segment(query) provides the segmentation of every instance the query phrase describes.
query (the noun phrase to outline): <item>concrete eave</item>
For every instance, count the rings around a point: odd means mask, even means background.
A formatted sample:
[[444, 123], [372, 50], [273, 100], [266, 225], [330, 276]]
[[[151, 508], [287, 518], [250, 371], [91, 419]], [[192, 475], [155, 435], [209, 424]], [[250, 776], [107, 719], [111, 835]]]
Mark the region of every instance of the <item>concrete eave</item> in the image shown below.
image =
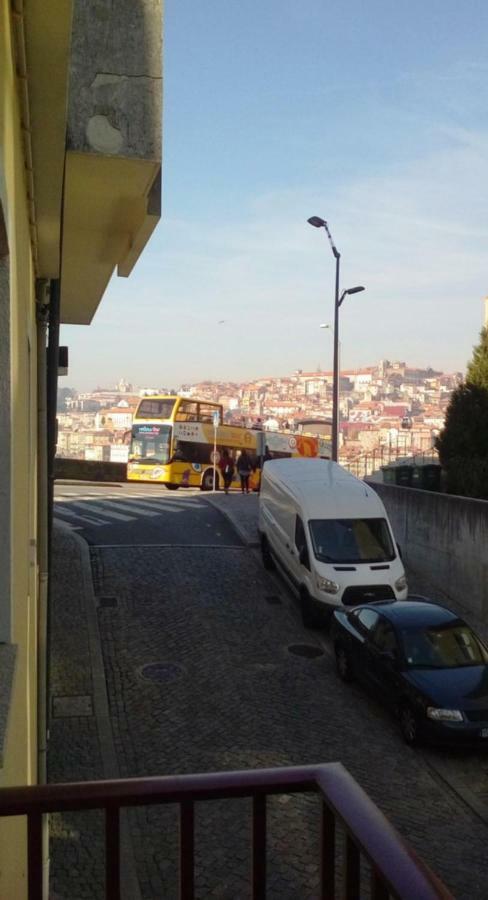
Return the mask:
[[67, 324], [90, 324], [116, 266], [120, 275], [127, 276], [137, 260], [160, 218], [160, 165], [158, 161], [133, 158], [113, 157], [68, 150], [66, 161], [62, 245], [61, 303], [61, 322]]
[[73, 19], [64, 192], [61, 281], [61, 322], [69, 324], [87, 324], [91, 322], [114, 270], [128, 276], [160, 218], [160, 177], [162, 132], [162, 0], [75, 0]]
[[130, 274], [160, 218], [161, 114], [161, 0], [118, 0], [104, 6], [93, 0], [12, 0], [12, 19], [14, 27], [29, 210], [36, 275], [47, 278], [61, 278], [61, 322], [89, 325], [115, 268], [122, 277]]

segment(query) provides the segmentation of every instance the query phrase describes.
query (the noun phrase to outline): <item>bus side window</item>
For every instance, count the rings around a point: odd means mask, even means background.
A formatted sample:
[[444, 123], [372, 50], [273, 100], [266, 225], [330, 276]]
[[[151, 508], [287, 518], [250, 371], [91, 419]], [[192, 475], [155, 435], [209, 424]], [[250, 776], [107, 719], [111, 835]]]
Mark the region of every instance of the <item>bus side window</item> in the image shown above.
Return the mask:
[[179, 441], [178, 446], [184, 455], [184, 461], [190, 464], [197, 463], [204, 465], [211, 463], [211, 454], [213, 450], [213, 445], [190, 441]]
[[198, 421], [213, 424], [213, 414], [217, 411], [219, 414], [221, 422], [222, 420], [222, 412], [221, 408], [217, 405], [206, 403], [198, 403]]
[[180, 405], [175, 417], [175, 421], [190, 421], [194, 422], [198, 421], [198, 404], [194, 402], [182, 400]]

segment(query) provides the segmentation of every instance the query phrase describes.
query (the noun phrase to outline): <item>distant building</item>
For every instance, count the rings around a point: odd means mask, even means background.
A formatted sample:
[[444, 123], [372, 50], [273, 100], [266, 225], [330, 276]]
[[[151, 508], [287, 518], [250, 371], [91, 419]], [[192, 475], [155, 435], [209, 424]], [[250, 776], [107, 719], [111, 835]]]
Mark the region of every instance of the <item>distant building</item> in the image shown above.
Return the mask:
[[295, 427], [298, 432], [303, 433], [331, 436], [332, 432], [332, 420], [324, 418], [304, 418], [302, 419], [295, 419]]

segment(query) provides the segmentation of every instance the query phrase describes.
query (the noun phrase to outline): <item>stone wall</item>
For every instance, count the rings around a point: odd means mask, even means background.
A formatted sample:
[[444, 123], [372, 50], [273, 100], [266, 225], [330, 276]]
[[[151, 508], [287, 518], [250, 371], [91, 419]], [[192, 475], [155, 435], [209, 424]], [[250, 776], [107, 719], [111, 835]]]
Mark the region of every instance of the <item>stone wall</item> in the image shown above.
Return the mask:
[[56, 457], [55, 462], [55, 478], [63, 480], [100, 481], [101, 482], [126, 482], [126, 463], [96, 461], [73, 459], [67, 459]]
[[385, 504], [397, 540], [401, 548], [406, 567], [442, 595], [482, 618], [488, 618], [488, 501], [480, 500], [370, 482]]

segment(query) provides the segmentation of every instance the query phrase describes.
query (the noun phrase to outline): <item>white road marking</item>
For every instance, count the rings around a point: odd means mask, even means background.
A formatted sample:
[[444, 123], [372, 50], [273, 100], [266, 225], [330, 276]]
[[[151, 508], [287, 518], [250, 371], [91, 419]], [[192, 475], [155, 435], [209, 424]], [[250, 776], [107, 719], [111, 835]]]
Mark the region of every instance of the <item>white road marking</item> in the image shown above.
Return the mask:
[[133, 503], [129, 500], [124, 501], [116, 500], [108, 500], [104, 498], [102, 502], [104, 506], [108, 506], [116, 510], [120, 509], [122, 511], [131, 512], [136, 513], [141, 516], [151, 517], [155, 517], [159, 514], [152, 510], [145, 509], [140, 505]]
[[[105, 493], [102, 486], [100, 490], [62, 491], [56, 488], [54, 515], [60, 521], [78, 523], [70, 526], [74, 529], [89, 526], [108, 526], [115, 521], [124, 522], [135, 522], [138, 518], [159, 516], [169, 513], [181, 513], [189, 508], [184, 494], [177, 498], [172, 495], [162, 494], [157, 491], [134, 490], [116, 491], [109, 487]], [[207, 504], [200, 499], [191, 503], [191, 508], [207, 508]], [[194, 489], [193, 498], [199, 497], [201, 491]]]
[[119, 521], [123, 521], [127, 522], [134, 521], [135, 516], [129, 516], [108, 510], [103, 507], [91, 502], [81, 502], [77, 500], [73, 501], [73, 505], [87, 511], [88, 513], [92, 512], [101, 516]]
[[65, 517], [86, 523], [90, 525], [104, 525], [109, 524], [103, 520], [98, 518], [81, 515], [72, 510], [68, 510], [63, 508], [56, 508], [55, 516], [61, 517], [61, 520]]
[[[152, 501], [145, 498], [136, 498], [135, 502], [140, 506], [146, 508], [153, 510], [161, 510], [165, 508], [163, 500], [158, 500], [156, 499]], [[126, 497], [123, 502], [132, 503], [132, 498]]]

